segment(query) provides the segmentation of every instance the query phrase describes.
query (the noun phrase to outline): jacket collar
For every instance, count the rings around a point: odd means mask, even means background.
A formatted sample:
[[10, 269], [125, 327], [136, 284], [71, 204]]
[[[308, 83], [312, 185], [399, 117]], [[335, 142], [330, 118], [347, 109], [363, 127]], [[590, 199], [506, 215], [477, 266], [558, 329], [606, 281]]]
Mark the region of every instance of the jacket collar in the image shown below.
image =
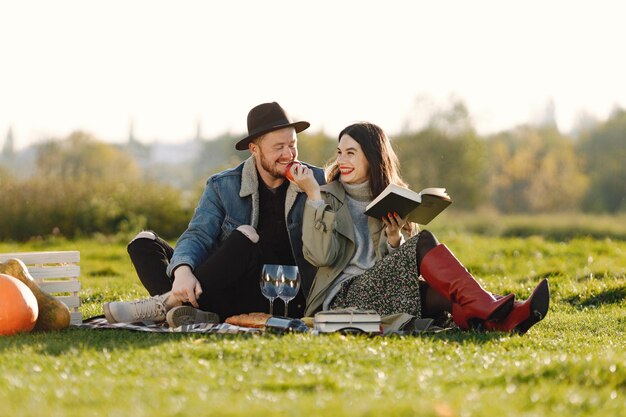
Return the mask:
[[[345, 210], [347, 218], [351, 218], [346, 200], [346, 192], [341, 183], [337, 179], [320, 187], [322, 191], [330, 195], [341, 204], [334, 210], [341, 211]], [[335, 222], [334, 226], [336, 231], [344, 236], [345, 236], [353, 245], [356, 239], [352, 221], [349, 222], [342, 221], [338, 222]]]
[[252, 195], [258, 191], [258, 175], [256, 169], [255, 161], [253, 156], [250, 156], [244, 163], [242, 173], [241, 185], [240, 190], [239, 196], [243, 198]]
[[[241, 184], [239, 196], [243, 198], [254, 194], [258, 192], [259, 180], [254, 156], [250, 156], [244, 163], [243, 167]], [[302, 192], [302, 189], [292, 182], [290, 182], [288, 189], [288, 194], [298, 193]]]
[[344, 188], [338, 180], [335, 180], [320, 187], [322, 191], [326, 192], [332, 195], [341, 202], [345, 202], [346, 196], [346, 192]]

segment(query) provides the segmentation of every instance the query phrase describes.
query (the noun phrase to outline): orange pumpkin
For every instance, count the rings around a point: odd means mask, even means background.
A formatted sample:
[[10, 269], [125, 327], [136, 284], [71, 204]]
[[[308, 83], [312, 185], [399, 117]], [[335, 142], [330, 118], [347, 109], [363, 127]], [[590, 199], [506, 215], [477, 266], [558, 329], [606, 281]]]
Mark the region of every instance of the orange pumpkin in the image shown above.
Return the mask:
[[20, 259], [10, 259], [0, 265], [0, 274], [7, 274], [17, 279], [27, 286], [33, 293], [37, 301], [39, 313], [34, 330], [38, 331], [61, 330], [69, 327], [71, 318], [69, 309], [65, 304], [57, 299], [53, 296], [40, 289], [38, 285], [30, 274], [25, 264]]
[[11, 335], [20, 332], [29, 332], [34, 328], [39, 312], [36, 298], [30, 289], [23, 283], [14, 277], [4, 274], [0, 274], [0, 335]]

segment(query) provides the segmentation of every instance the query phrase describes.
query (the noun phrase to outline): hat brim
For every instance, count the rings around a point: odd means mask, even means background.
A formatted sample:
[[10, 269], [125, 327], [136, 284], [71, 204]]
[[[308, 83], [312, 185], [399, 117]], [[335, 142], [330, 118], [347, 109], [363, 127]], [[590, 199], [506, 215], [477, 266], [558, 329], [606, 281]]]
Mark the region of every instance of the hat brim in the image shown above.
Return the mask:
[[289, 127], [294, 127], [296, 133], [300, 133], [310, 127], [310, 123], [305, 121], [296, 122], [287, 124], [277, 125], [264, 129], [255, 132], [242, 139], [236, 143], [235, 148], [238, 150], [244, 150], [248, 149], [248, 144], [255, 139], [260, 136], [273, 131], [284, 128]]

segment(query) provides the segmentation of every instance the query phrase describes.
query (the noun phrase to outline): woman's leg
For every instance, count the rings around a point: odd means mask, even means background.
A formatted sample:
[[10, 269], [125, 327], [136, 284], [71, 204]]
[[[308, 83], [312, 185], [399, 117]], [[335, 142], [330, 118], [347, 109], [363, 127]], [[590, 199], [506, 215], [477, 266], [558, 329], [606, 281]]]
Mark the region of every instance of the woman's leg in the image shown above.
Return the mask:
[[420, 263], [423, 256], [439, 244], [434, 235], [427, 231], [423, 231], [405, 243], [402, 247], [379, 262], [373, 269], [362, 275], [353, 279], [350, 284], [346, 284], [331, 306], [335, 308], [351, 306], [366, 309], [373, 309], [383, 315], [404, 312], [415, 315], [419, 317], [438, 318], [447, 312], [452, 313], [452, 303], [432, 288], [425, 282], [419, 280]]
[[419, 277], [415, 256], [417, 239], [413, 237], [395, 251], [378, 262], [374, 267], [362, 274], [353, 278], [350, 282], [344, 284], [331, 303], [330, 308], [340, 308], [353, 307], [366, 310], [372, 309], [382, 316], [399, 313], [406, 313], [421, 317], [422, 310], [420, 300]]
[[432, 288], [425, 282], [421, 280], [420, 285], [421, 313], [422, 317], [436, 319], [442, 317], [444, 314], [452, 312], [452, 303]]
[[448, 299], [454, 321], [463, 329], [469, 328], [472, 322], [481, 328], [498, 331], [510, 331], [524, 334], [532, 326], [544, 318], [547, 313], [549, 305], [549, 288], [547, 280], [543, 280], [535, 289], [529, 299], [524, 302], [515, 302], [512, 294], [502, 297], [493, 295], [482, 288], [465, 268], [444, 245], [440, 245], [429, 231], [421, 231], [419, 240], [424, 239], [424, 245], [418, 244], [417, 256], [421, 274], [428, 284], [428, 288], [423, 288], [424, 299], [423, 304], [427, 309], [450, 308], [437, 299], [436, 293]]
[[[452, 312], [452, 303], [446, 298], [430, 287], [425, 281], [420, 281], [420, 292], [422, 317], [434, 318], [435, 319], [441, 317], [443, 314]], [[416, 261], [419, 274], [421, 261], [426, 254], [432, 249], [436, 247], [439, 243], [435, 236], [426, 229], [418, 234], [416, 251], [417, 257]]]
[[[419, 264], [421, 275], [431, 288], [447, 299], [452, 303], [452, 315], [455, 322], [460, 328], [466, 329], [472, 326], [475, 321], [479, 325], [486, 320], [497, 320], [506, 316], [513, 309], [514, 296], [511, 294], [500, 299], [496, 299], [492, 294], [484, 290], [481, 286], [445, 245], [437, 244], [431, 248], [425, 247], [417, 251], [416, 255], [420, 260]], [[425, 239], [430, 235], [434, 239], [431, 233], [425, 230], [420, 233], [420, 237]]]
[[166, 273], [166, 269], [173, 254], [173, 248], [165, 241], [159, 237], [153, 231], [142, 231], [128, 244], [127, 250], [133, 265], [141, 282], [151, 296], [161, 295], [171, 290], [172, 286], [172, 281]]
[[489, 321], [485, 322], [485, 329], [495, 331], [512, 332], [520, 334], [524, 334], [535, 324], [543, 319], [546, 315], [548, 311], [550, 294], [548, 280], [544, 278], [536, 288], [528, 299], [524, 301], [515, 301], [513, 309], [508, 316], [499, 321]]

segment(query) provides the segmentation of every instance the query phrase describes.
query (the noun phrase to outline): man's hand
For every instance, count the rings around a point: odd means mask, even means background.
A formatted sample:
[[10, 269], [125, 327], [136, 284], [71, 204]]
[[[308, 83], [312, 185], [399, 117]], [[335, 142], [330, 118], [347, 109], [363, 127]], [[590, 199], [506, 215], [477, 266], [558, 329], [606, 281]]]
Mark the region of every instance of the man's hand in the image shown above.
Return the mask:
[[187, 265], [182, 265], [174, 270], [174, 282], [172, 286], [172, 293], [175, 299], [182, 303], [186, 302], [190, 302], [194, 307], [199, 308], [197, 298], [201, 295], [203, 291], [200, 283], [193, 273], [192, 269]]

